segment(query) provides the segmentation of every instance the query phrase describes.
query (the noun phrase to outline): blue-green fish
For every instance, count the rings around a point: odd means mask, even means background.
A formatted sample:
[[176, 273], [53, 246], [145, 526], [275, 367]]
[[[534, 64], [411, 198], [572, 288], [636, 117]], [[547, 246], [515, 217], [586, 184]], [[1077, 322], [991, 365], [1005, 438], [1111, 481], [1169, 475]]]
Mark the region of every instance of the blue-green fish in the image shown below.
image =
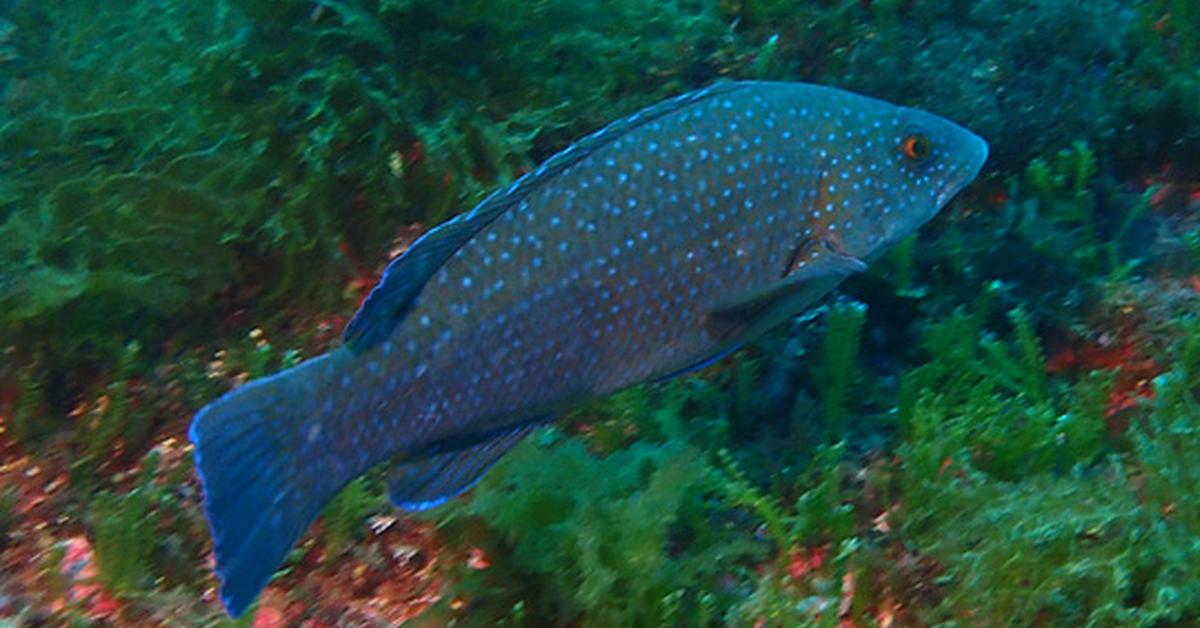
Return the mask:
[[285, 554], [339, 489], [376, 464], [390, 463], [390, 499], [402, 509], [425, 510], [464, 492], [517, 442], [573, 403], [688, 370], [720, 356], [804, 309], [894, 243], [917, 230], [978, 173], [989, 151], [982, 138], [938, 116], [835, 89], [798, 83], [727, 82], [667, 100], [613, 123], [576, 143], [465, 213], [429, 231], [390, 266], [344, 332], [344, 346], [276, 375], [244, 385], [200, 410], [191, 428], [225, 606], [234, 616], [242, 613], [270, 578]]

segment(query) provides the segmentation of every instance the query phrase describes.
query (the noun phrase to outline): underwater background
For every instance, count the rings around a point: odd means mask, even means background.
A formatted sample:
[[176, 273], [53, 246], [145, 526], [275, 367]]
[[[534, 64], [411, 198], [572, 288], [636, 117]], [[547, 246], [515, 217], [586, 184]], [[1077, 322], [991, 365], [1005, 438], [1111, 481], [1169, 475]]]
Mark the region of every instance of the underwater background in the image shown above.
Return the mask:
[[1197, 625], [1200, 620], [1200, 165], [1200, 4], [1192, 0], [822, 0], [306, 0], [56, 0], [0, 0], [0, 625], [225, 625], [186, 429], [195, 410], [235, 386], [338, 346], [342, 329], [385, 265], [426, 229], [468, 208], [577, 139], [650, 103], [724, 79], [800, 80], [836, 86], [943, 115], [981, 134], [992, 148], [982, 175], [931, 223], [811, 311], [703, 371], [586, 404], [520, 445], [463, 499], [417, 516], [389, 508], [380, 474], [372, 472], [343, 489], [239, 625], [375, 625], [654, 626]]

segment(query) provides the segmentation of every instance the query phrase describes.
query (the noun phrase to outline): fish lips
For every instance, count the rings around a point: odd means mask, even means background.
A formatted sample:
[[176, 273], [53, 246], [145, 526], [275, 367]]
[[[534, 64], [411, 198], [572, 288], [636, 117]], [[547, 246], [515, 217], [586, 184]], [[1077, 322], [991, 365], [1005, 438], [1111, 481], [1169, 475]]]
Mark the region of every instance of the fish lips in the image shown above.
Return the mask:
[[953, 197], [976, 178], [982, 169], [989, 155], [989, 145], [983, 138], [967, 130], [960, 128], [963, 137], [962, 148], [964, 155], [959, 175], [955, 177], [941, 190], [936, 198], [935, 212], [939, 210]]

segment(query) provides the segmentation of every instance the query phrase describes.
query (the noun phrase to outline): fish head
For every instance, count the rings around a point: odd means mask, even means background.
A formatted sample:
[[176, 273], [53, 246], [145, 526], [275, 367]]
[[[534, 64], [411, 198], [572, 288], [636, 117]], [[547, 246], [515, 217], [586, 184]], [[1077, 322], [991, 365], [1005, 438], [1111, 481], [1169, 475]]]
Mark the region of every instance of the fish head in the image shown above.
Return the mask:
[[867, 260], [875, 258], [891, 245], [913, 233], [937, 214], [946, 203], [977, 176], [988, 156], [988, 145], [982, 138], [967, 129], [939, 116], [920, 110], [898, 106], [861, 96], [848, 95], [855, 103], [840, 107], [841, 119], [833, 116], [827, 138], [837, 140], [819, 148], [821, 162], [817, 192], [809, 209], [815, 233], [823, 234], [845, 254]]

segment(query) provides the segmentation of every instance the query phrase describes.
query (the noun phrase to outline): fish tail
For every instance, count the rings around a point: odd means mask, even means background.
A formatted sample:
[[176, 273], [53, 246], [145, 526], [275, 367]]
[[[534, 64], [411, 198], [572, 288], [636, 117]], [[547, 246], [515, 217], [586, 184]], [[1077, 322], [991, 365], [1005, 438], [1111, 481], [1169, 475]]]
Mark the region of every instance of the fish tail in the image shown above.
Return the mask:
[[331, 389], [327, 384], [341, 368], [342, 351], [335, 351], [273, 376], [248, 383], [203, 408], [195, 417], [188, 434], [195, 447], [195, 463], [204, 493], [204, 507], [212, 535], [217, 574], [221, 581], [221, 598], [228, 611], [235, 617], [243, 613], [270, 579], [282, 559], [338, 490], [368, 467], [362, 452], [341, 450], [351, 448], [353, 440], [334, 434], [347, 434], [334, 423], [344, 422], [343, 417], [333, 416], [335, 405], [322, 396]]

